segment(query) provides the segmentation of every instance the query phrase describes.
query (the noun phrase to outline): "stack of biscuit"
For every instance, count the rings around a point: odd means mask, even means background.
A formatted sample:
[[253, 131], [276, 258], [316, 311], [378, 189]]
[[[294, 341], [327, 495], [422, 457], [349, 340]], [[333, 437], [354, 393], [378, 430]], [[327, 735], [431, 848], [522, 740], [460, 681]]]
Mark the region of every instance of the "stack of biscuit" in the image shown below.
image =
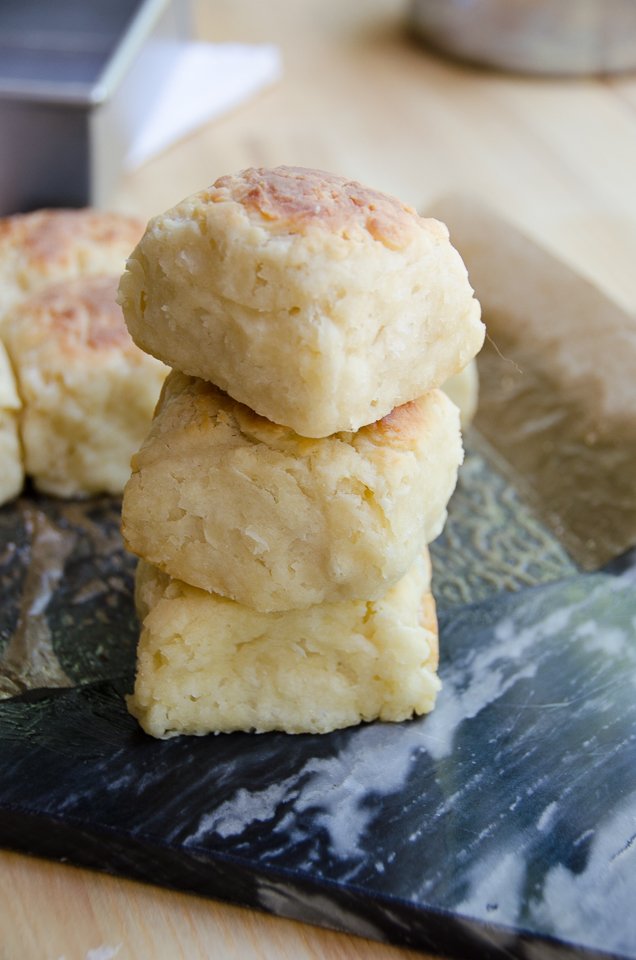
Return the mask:
[[117, 283], [127, 255], [144, 230], [133, 217], [88, 209], [82, 210], [43, 210], [0, 219], [0, 504], [20, 494], [27, 474], [39, 491], [65, 497], [105, 493], [120, 494], [130, 472], [130, 457], [145, 436], [166, 371], [163, 364], [141, 351], [131, 340], [116, 301]]
[[127, 548], [139, 556], [135, 601], [141, 621], [135, 688], [128, 706], [147, 732], [158, 737], [239, 730], [322, 732], [373, 719], [397, 721], [432, 710], [437, 692], [437, 631], [427, 544], [441, 531], [462, 458], [459, 410], [438, 387], [468, 366], [483, 342], [484, 330], [466, 271], [443, 226], [387, 196], [319, 171], [280, 167], [225, 177], [152, 221], [129, 260], [120, 285], [120, 301], [132, 337], [139, 346], [173, 368], [166, 381], [150, 432], [134, 459], [123, 502], [122, 529]]

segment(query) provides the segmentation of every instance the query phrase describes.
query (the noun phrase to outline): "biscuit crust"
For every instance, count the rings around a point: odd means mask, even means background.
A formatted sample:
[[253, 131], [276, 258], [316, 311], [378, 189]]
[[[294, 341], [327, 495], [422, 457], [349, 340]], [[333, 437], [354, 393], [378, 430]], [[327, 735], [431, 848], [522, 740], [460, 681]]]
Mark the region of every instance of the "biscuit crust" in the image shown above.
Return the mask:
[[121, 493], [130, 472], [130, 458], [148, 430], [153, 410], [167, 371], [160, 362], [144, 354], [131, 340], [116, 301], [117, 277], [89, 276], [49, 286], [9, 311], [3, 334], [15, 373], [22, 405], [19, 421], [25, 468], [39, 490], [59, 496], [81, 496], [103, 492]]
[[87, 208], [80, 210], [61, 209], [41, 210], [26, 214], [18, 214], [0, 219], [0, 318], [11, 307], [47, 285], [84, 275], [103, 274], [119, 275], [122, 271], [127, 257], [143, 233], [143, 224], [134, 217]]
[[[221, 177], [208, 192], [210, 202], [232, 201], [242, 205], [255, 221], [268, 220], [273, 233], [306, 234], [314, 227], [345, 238], [365, 232], [373, 239], [394, 250], [405, 249], [416, 237], [420, 222], [416, 211], [394, 198], [350, 180], [319, 170], [296, 167], [280, 167], [269, 170], [250, 168], [238, 175]], [[443, 237], [443, 228], [431, 220], [431, 229], [438, 229]]]

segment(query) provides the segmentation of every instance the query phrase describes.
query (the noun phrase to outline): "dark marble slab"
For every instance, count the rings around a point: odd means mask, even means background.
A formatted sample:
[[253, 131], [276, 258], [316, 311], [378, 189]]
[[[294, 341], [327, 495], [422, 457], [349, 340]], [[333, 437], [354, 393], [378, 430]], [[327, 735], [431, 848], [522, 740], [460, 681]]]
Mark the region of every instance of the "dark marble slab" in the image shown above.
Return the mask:
[[135, 644], [138, 630], [132, 600], [134, 559], [124, 551], [119, 531], [121, 503], [109, 497], [69, 503], [51, 498], [26, 496], [16, 503], [0, 509], [0, 700], [34, 688], [70, 686], [119, 675], [134, 668]]
[[131, 688], [135, 634], [130, 588], [132, 567], [117, 538], [117, 505], [109, 501], [66, 505], [31, 498], [0, 514], [2, 603], [0, 625], [5, 700], [0, 705], [0, 844], [260, 908], [266, 911], [460, 958], [636, 957], [636, 616], [636, 563], [630, 554], [598, 573], [582, 575], [520, 501], [502, 468], [479, 443], [473, 445], [443, 538], [435, 545], [436, 589], [439, 598], [443, 691], [433, 715], [400, 725], [370, 724], [320, 737], [240, 734], [157, 742], [142, 734], [125, 710], [124, 695]]

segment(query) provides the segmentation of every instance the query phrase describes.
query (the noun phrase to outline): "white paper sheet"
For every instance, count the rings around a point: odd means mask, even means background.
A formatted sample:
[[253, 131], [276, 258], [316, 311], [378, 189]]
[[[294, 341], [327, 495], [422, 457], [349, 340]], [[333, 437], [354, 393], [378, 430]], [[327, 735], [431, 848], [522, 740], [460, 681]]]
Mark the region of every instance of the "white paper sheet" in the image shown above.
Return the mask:
[[203, 124], [230, 110], [279, 78], [282, 70], [279, 49], [272, 45], [216, 44], [194, 42], [185, 45], [174, 63], [169, 80], [159, 91], [146, 119], [133, 140], [124, 164], [129, 171], [136, 168], [177, 140]]

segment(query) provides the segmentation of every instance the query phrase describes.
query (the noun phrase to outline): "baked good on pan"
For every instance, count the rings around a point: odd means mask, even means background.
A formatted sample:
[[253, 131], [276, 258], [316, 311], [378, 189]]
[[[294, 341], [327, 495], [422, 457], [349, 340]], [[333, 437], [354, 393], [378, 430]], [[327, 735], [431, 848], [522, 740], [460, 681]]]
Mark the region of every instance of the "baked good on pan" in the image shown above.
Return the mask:
[[454, 375], [442, 385], [442, 389], [458, 408], [460, 412], [460, 422], [463, 431], [471, 424], [477, 410], [479, 389], [479, 380], [477, 362], [473, 359], [465, 368]]
[[132, 458], [132, 475], [125, 488], [122, 511], [122, 531], [127, 548], [178, 579], [266, 612], [354, 598], [377, 599], [405, 572], [420, 550], [441, 531], [462, 455], [458, 410], [438, 389], [398, 408], [382, 420], [359, 430], [319, 439], [302, 438], [288, 428], [270, 422], [203, 380], [172, 371], [165, 383], [150, 432], [139, 452]]
[[24, 480], [24, 473], [18, 431], [18, 416], [21, 404], [16, 388], [13, 372], [3, 344], [0, 341], [0, 505], [12, 499], [20, 493]]
[[26, 472], [39, 490], [61, 496], [87, 495], [101, 492], [120, 493], [130, 474], [130, 457], [147, 432], [166, 371], [163, 364], [139, 350], [130, 339], [116, 301], [117, 277], [85, 277], [48, 287], [11, 309], [5, 317], [3, 336], [13, 366], [22, 403], [20, 430]]
[[437, 626], [434, 601], [430, 592], [430, 565], [426, 551], [418, 556], [408, 573], [379, 600], [317, 605], [304, 610], [265, 614], [175, 580], [142, 561], [137, 572], [137, 606], [143, 622], [137, 653], [137, 677], [128, 707], [147, 733], [162, 738], [183, 734], [203, 735], [211, 732], [284, 730], [290, 733], [321, 733], [369, 720], [399, 721], [432, 710], [440, 684], [437, 675]]
[[18, 214], [0, 219], [0, 320], [9, 308], [45, 286], [82, 275], [95, 274], [121, 274], [126, 258], [143, 233], [143, 224], [133, 217], [90, 209], [75, 210], [57, 209], [45, 210], [24, 214]]
[[437, 221], [423, 218], [397, 200], [340, 177], [314, 170], [283, 167], [272, 169], [250, 169], [224, 178], [152, 220], [130, 259], [120, 285], [120, 299], [131, 334], [139, 346], [183, 372], [206, 379], [262, 415], [307, 437], [323, 437], [376, 421], [398, 406], [437, 386], [466, 365], [482, 346], [484, 329], [463, 262], [449, 242], [447, 229]]

